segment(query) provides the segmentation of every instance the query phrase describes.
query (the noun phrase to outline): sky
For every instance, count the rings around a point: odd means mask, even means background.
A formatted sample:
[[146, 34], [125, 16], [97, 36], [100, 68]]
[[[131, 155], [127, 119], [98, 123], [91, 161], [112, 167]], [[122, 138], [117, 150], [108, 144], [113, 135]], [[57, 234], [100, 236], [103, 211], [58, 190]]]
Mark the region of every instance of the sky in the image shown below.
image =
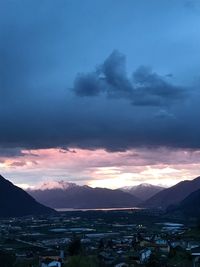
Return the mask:
[[0, 0], [0, 7], [0, 173], [14, 183], [24, 188], [37, 185], [44, 182], [61, 180], [93, 186], [115, 188], [140, 184], [144, 182], [166, 186], [170, 186], [184, 179], [193, 179], [199, 175], [200, 159], [200, 89], [200, 2], [196, 0], [74, 0]]

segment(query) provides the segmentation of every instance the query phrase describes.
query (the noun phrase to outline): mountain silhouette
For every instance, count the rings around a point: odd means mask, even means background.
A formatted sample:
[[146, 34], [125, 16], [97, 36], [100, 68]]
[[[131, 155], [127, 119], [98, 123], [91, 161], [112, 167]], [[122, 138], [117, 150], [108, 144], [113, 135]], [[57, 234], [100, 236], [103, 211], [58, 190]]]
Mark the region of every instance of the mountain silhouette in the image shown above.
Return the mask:
[[9, 181], [4, 178], [4, 177], [0, 175], [0, 217], [14, 217], [30, 215], [34, 215], [47, 214], [55, 212], [54, 210], [43, 205], [39, 203], [32, 197], [26, 192], [20, 188], [14, 185]]

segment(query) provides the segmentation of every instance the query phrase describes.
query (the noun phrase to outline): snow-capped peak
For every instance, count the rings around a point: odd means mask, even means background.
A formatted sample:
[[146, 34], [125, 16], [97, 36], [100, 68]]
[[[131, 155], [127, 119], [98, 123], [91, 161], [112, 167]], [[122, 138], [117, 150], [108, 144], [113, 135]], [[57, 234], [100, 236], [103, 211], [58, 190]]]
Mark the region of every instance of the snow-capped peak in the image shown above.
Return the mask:
[[147, 183], [142, 183], [137, 186], [139, 187], [155, 187], [151, 184]]
[[74, 183], [72, 183], [62, 180], [59, 181], [51, 181], [43, 182], [43, 183], [36, 186], [32, 188], [29, 189], [32, 190], [43, 190], [43, 191], [45, 190], [60, 189], [64, 190], [74, 187], [78, 186]]

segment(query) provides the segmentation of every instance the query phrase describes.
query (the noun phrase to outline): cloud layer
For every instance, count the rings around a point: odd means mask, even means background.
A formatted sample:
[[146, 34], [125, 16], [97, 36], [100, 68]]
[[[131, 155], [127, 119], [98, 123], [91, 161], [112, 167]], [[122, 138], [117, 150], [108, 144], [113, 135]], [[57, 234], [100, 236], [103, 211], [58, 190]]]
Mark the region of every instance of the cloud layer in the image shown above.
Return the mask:
[[[58, 149], [46, 149], [36, 150], [29, 154], [24, 150], [25, 157], [20, 157], [4, 158], [4, 162], [0, 162], [1, 173], [21, 186], [25, 187], [37, 185], [41, 187], [41, 183], [51, 181], [58, 181], [62, 180], [70, 182], [74, 182], [82, 185], [86, 184], [94, 186], [116, 188], [127, 185], [134, 185], [145, 182], [170, 186], [184, 179], [193, 179], [199, 175], [200, 151], [189, 151], [181, 149], [175, 150], [163, 148], [157, 149], [140, 149], [131, 150], [124, 152], [120, 152], [110, 153], [100, 149], [94, 151], [77, 149], [74, 151], [67, 151], [64, 153]], [[54, 182], [51, 186], [55, 186]], [[37, 152], [37, 157], [34, 156]]]
[[[193, 71], [192, 67], [197, 67], [196, 47], [199, 41], [195, 30], [191, 32], [196, 27], [198, 18], [189, 7], [178, 0], [175, 6], [168, 1], [154, 1], [150, 4], [145, 1], [136, 3], [130, 0], [126, 6], [119, 1], [117, 6], [114, 1], [91, 4], [91, 1], [73, 3], [66, 1], [45, 1], [30, 1], [29, 5], [21, 1], [1, 1], [0, 5], [0, 53], [1, 57], [0, 66], [0, 154], [7, 157], [16, 155], [23, 156], [21, 149], [58, 148], [66, 149], [75, 148], [93, 149], [102, 148], [111, 151], [123, 151], [137, 147], [166, 147], [196, 149], [200, 148], [200, 128], [199, 87], [189, 86], [178, 82], [174, 70], [181, 68], [181, 77], [185, 75], [188, 80], [199, 70]], [[121, 51], [127, 51], [127, 68], [125, 54], [112, 49], [116, 47]], [[180, 7], [183, 12], [177, 19]], [[184, 1], [188, 3], [191, 8], [191, 1]], [[153, 65], [152, 69], [145, 65]], [[141, 17], [147, 18], [141, 22]], [[117, 12], [112, 12], [115, 7]], [[91, 16], [87, 15], [91, 10]]]
[[79, 74], [76, 79], [74, 85], [74, 90], [77, 96], [81, 96], [90, 97], [94, 97], [104, 93], [107, 97], [114, 98], [124, 98], [129, 100], [133, 105], [156, 106], [168, 106], [177, 101], [184, 100], [185, 94], [186, 92], [180, 87], [171, 84], [167, 81], [166, 77], [162, 77], [153, 71], [149, 68], [144, 66], [138, 68], [133, 74], [132, 80], [127, 78], [125, 56], [116, 50], [111, 53], [111, 54], [95, 71], [87, 74]]
[[27, 92], [20, 92], [16, 98], [12, 99], [12, 92], [16, 87], [12, 87], [5, 100], [0, 107], [0, 123], [3, 127], [0, 132], [0, 138], [1, 154], [21, 153], [19, 148], [33, 149], [38, 148], [53, 148], [58, 147], [67, 149], [71, 147], [76, 147], [90, 149], [102, 148], [112, 151], [122, 151], [136, 147], [157, 147], [162, 146], [180, 148], [190, 148], [194, 149], [200, 147], [200, 127], [198, 123], [200, 112], [198, 91], [193, 88], [186, 88], [168, 83], [167, 78], [159, 75], [145, 67], [138, 68], [133, 74], [132, 80], [127, 78], [125, 66], [125, 57], [115, 50], [93, 73], [78, 75], [75, 80], [73, 89], [60, 90], [35, 92], [32, 88], [27, 88]]

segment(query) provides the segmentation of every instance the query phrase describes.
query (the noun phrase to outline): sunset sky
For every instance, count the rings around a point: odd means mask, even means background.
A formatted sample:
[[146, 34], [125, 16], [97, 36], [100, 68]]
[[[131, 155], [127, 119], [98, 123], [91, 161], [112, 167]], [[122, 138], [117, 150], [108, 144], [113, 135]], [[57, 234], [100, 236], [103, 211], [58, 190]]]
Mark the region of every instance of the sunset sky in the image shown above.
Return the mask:
[[195, 178], [200, 175], [200, 4], [199, 0], [40, 0], [0, 0], [0, 173], [14, 183], [24, 188], [40, 184], [47, 181], [64, 180], [82, 185], [115, 188], [142, 183], [149, 183], [170, 186], [182, 180]]

